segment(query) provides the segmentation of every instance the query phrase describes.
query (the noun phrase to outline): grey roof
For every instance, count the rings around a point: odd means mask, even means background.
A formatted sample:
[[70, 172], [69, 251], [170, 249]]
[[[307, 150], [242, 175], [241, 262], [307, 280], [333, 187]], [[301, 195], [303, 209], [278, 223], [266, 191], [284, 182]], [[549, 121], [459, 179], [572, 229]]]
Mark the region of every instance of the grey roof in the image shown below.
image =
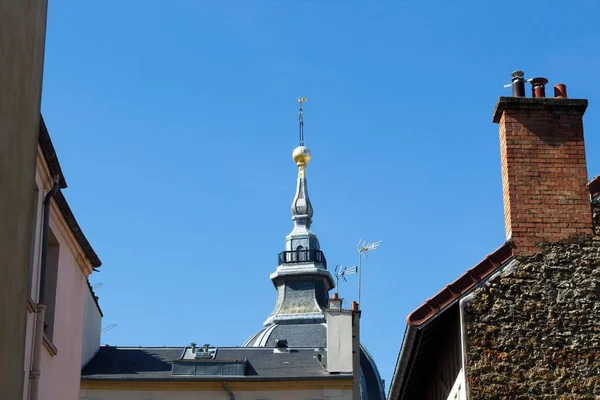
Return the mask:
[[326, 326], [323, 324], [274, 324], [260, 331], [244, 343], [244, 347], [274, 347], [276, 339], [283, 339], [287, 340], [290, 347], [315, 347], [326, 348]]
[[[172, 376], [172, 363], [182, 358], [186, 348], [182, 347], [161, 348], [135, 347], [101, 347], [97, 354], [84, 368], [82, 372], [82, 380], [223, 380], [223, 376]], [[235, 347], [233, 348], [217, 348], [215, 361], [247, 360], [246, 374], [242, 376], [228, 376], [226, 380], [290, 380], [313, 379], [351, 379], [353, 375], [349, 374], [330, 375], [325, 369], [326, 361], [326, 352], [321, 349], [308, 348], [296, 349], [291, 348], [289, 353], [274, 353], [274, 348], [251, 348]], [[321, 354], [321, 364], [317, 359], [317, 354]]]
[[[81, 375], [81, 380], [136, 380], [159, 381], [172, 380], [177, 381], [188, 380], [222, 381], [225, 377], [220, 375], [190, 376], [172, 375], [172, 363], [181, 359], [186, 349], [185, 347], [120, 347], [104, 346], [84, 368]], [[235, 347], [231, 348], [217, 348], [214, 361], [247, 360], [246, 374], [242, 376], [226, 376], [227, 381], [240, 381], [326, 379], [352, 379], [352, 374], [330, 374], [326, 371], [327, 352], [320, 348], [291, 348], [289, 353], [274, 353], [274, 348], [257, 347], [253, 348]], [[361, 346], [360, 362], [362, 391], [367, 399], [384, 399], [383, 386], [374, 362], [365, 348]], [[321, 363], [316, 359], [320, 353]]]
[[[274, 324], [263, 329], [248, 339], [243, 346], [256, 348], [265, 347], [274, 347], [276, 339], [283, 339], [287, 340], [290, 347], [301, 347], [326, 348], [327, 344], [327, 331], [326, 324], [320, 324], [309, 323], [305, 324]], [[385, 393], [379, 372], [373, 359], [365, 347], [361, 345], [360, 363], [361, 375], [361, 391], [363, 399], [385, 399]]]

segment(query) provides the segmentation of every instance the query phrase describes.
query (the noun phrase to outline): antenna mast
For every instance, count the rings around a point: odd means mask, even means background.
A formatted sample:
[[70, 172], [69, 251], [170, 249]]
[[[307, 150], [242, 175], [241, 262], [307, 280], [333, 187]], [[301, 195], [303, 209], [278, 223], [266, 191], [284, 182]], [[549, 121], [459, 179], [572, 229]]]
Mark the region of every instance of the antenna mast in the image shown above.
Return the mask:
[[347, 267], [341, 264], [338, 264], [335, 269], [336, 285], [336, 292], [339, 296], [339, 279], [342, 278], [344, 282], [347, 282], [346, 275], [353, 274], [357, 272], [358, 271], [358, 267], [357, 266]]
[[362, 260], [363, 256], [367, 258], [367, 252], [374, 250], [380, 245], [381, 241], [374, 242], [369, 244], [366, 240], [360, 239], [357, 246], [357, 250], [359, 259], [358, 270], [358, 303], [361, 307], [361, 280], [362, 264]]
[[299, 128], [299, 144], [300, 146], [304, 146], [303, 122], [303, 103], [307, 101], [307, 98], [303, 96], [303, 97], [298, 98], [299, 108], [298, 112]]

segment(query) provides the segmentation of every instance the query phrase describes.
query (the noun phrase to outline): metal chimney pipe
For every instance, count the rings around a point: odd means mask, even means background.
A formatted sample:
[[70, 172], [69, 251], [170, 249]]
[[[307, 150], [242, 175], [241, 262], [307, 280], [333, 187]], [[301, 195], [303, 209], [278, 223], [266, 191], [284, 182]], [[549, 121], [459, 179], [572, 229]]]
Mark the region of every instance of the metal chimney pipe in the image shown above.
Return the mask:
[[554, 86], [554, 97], [557, 98], [567, 98], [567, 89], [565, 84], [558, 84]]
[[511, 77], [512, 75], [512, 97], [525, 97], [525, 87], [524, 72], [519, 70], [512, 72]]
[[538, 78], [534, 78], [531, 80], [532, 88], [532, 96], [536, 98], [541, 98], [546, 97], [545, 92], [545, 86], [548, 82], [548, 79], [541, 77], [536, 77]]

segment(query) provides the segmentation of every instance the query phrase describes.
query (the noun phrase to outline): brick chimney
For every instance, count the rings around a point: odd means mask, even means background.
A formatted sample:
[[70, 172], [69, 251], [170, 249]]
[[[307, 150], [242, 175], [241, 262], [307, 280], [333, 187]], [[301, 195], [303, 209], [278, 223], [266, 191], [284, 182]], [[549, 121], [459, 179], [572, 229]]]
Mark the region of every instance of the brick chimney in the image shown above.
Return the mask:
[[560, 85], [555, 98], [544, 98], [544, 78], [534, 78], [538, 86], [541, 80], [542, 87], [535, 87], [533, 98], [517, 97], [500, 97], [494, 111], [493, 122], [499, 124], [501, 152], [501, 161], [506, 237], [513, 240], [518, 255], [530, 255], [540, 250], [535, 246], [542, 242], [556, 242], [574, 237], [592, 235], [592, 222], [589, 192], [587, 188], [587, 173], [582, 119], [588, 104], [588, 100], [566, 98], [566, 86]]

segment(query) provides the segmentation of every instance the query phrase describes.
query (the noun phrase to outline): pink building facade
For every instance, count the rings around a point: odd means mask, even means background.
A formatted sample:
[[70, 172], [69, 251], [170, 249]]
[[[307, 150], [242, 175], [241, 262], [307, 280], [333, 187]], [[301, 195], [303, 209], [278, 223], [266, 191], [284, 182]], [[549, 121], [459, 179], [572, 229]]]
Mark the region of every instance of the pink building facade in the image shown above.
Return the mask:
[[[79, 398], [80, 375], [84, 353], [88, 356], [96, 350], [84, 347], [84, 329], [86, 322], [86, 313], [94, 312], [101, 316], [97, 301], [88, 282], [89, 275], [102, 264], [79, 227], [62, 192], [66, 184], [43, 119], [40, 128], [40, 137], [37, 155], [35, 187], [35, 208], [32, 212], [35, 227], [31, 240], [29, 295], [26, 336], [24, 400], [67, 400]], [[48, 214], [48, 229], [45, 230], [45, 210]], [[93, 323], [100, 325], [96, 318]], [[47, 247], [44, 239], [46, 233]]]

